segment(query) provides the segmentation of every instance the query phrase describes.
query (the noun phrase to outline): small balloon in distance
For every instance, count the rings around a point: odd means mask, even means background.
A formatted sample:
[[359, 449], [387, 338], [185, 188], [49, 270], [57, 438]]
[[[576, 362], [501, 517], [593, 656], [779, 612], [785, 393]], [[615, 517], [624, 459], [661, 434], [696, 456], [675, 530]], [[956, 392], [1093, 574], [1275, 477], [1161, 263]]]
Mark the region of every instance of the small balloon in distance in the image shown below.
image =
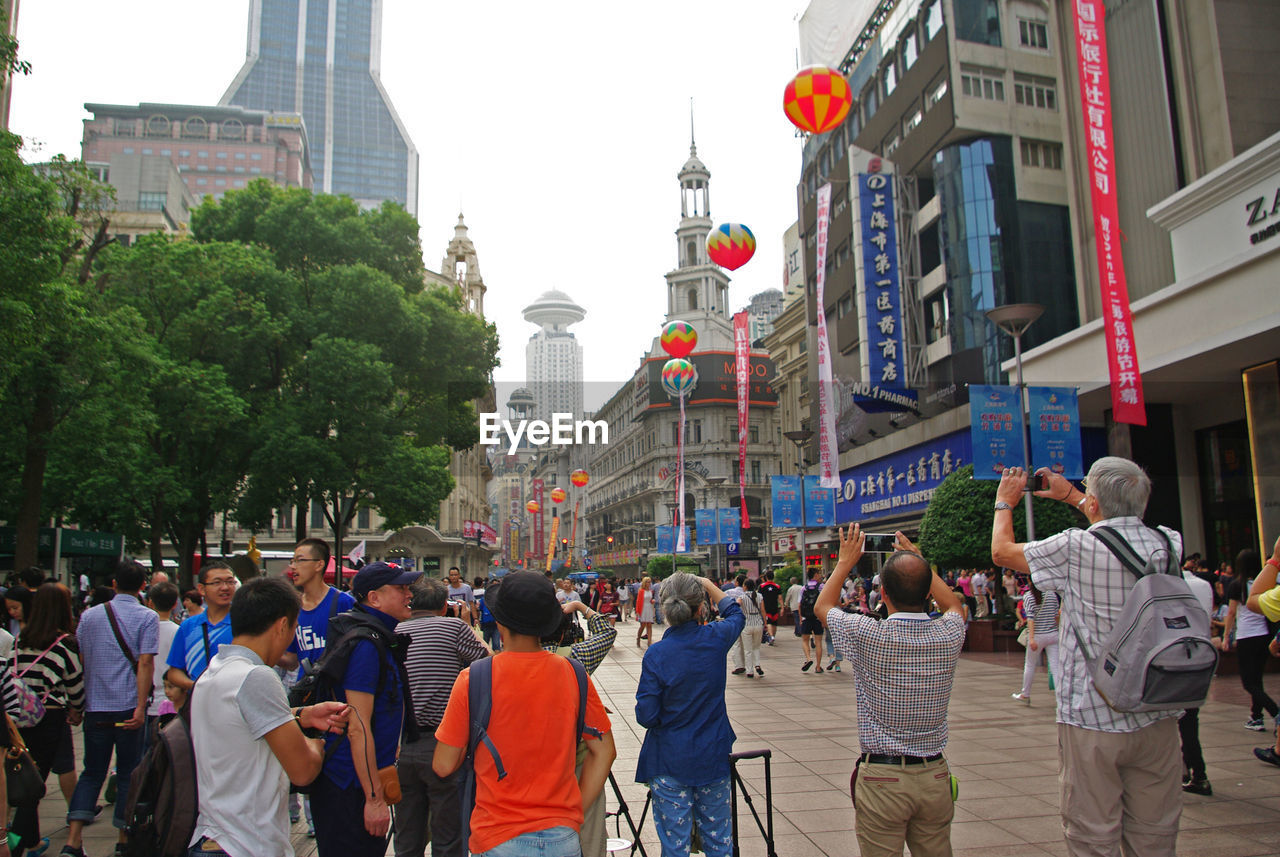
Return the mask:
[[693, 365], [689, 360], [681, 358], [673, 358], [664, 365], [661, 375], [661, 380], [663, 388], [669, 395], [678, 398], [684, 398], [696, 385], [696, 371]]
[[575, 469], [570, 475], [570, 482], [576, 487], [583, 487], [589, 482], [589, 473], [584, 469]]
[[852, 102], [852, 91], [847, 81], [839, 71], [822, 65], [814, 65], [800, 70], [785, 87], [783, 106], [788, 119], [799, 129], [811, 134], [821, 134], [832, 130], [840, 125], [848, 115]]
[[665, 325], [660, 336], [660, 342], [661, 346], [671, 358], [685, 358], [695, 349], [698, 339], [697, 331], [690, 323], [679, 320], [673, 320]]
[[726, 223], [718, 226], [709, 233], [707, 240], [708, 257], [716, 264], [729, 270], [735, 270], [744, 265], [752, 258], [756, 249], [756, 241], [750, 229], [744, 225], [735, 223]]
[[567, 496], [566, 491], [562, 488], [557, 487], [550, 492], [550, 496], [553, 502], [557, 504], [563, 503]]
[[535, 514], [540, 511], [541, 507], [540, 503], [531, 500], [526, 503], [526, 509], [529, 513], [533, 513]]

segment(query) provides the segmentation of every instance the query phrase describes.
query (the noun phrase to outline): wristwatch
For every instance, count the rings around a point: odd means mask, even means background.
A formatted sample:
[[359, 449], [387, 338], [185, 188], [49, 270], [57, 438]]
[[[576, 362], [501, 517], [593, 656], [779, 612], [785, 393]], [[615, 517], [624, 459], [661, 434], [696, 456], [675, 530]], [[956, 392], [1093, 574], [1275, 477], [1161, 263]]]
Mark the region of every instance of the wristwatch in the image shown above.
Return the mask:
[[994, 506], [995, 511], [1006, 510], [1011, 510], [1013, 506], [1003, 501], [997, 501]]

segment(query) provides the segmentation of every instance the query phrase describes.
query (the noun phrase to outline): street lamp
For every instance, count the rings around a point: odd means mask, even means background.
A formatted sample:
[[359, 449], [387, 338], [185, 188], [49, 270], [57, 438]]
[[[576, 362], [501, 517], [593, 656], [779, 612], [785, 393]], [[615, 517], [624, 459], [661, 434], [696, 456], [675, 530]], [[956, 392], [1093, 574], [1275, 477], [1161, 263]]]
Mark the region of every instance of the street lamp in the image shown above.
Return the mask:
[[801, 548], [801, 584], [807, 579], [807, 548], [805, 504], [806, 496], [805, 480], [806, 470], [803, 452], [804, 445], [813, 437], [814, 431], [807, 429], [800, 429], [784, 432], [784, 437], [796, 444], [798, 460], [797, 464], [800, 477], [800, 484], [801, 536], [800, 540]]
[[674, 526], [682, 526], [682, 522], [678, 525], [676, 523], [676, 511], [679, 506], [679, 502], [669, 501], [665, 503], [669, 511], [670, 519], [673, 523], [672, 544], [672, 572], [674, 575], [676, 568], [676, 553], [679, 541], [678, 535]]
[[[712, 500], [714, 500], [714, 489], [727, 481], [727, 477], [723, 476], [709, 476], [705, 478], [707, 495], [710, 495]], [[719, 580], [720, 562], [720, 553], [718, 545], [712, 544], [710, 548], [714, 556], [714, 569]], [[716, 505], [710, 507], [715, 510], [717, 532], [719, 527], [718, 500]], [[704, 498], [704, 503], [709, 501]]]
[[[1014, 345], [1017, 385], [1019, 397], [1020, 434], [1023, 446], [1024, 469], [1029, 480], [1032, 476], [1029, 440], [1027, 436], [1027, 424], [1026, 413], [1029, 403], [1024, 400], [1025, 390], [1023, 380], [1022, 365], [1021, 336], [1044, 312], [1045, 306], [1034, 303], [1020, 303], [998, 306], [986, 312], [985, 316], [1002, 331], [1013, 337]], [[1028, 490], [1024, 495], [1026, 526], [1026, 542], [1035, 539], [1032, 500], [1032, 493]]]

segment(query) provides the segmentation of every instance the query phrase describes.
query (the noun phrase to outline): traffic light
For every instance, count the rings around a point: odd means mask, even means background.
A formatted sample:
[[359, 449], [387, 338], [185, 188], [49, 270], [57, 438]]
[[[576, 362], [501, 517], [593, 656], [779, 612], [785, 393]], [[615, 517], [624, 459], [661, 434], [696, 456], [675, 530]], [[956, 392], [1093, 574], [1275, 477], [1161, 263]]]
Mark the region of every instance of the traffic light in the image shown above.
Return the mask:
[[568, 548], [567, 547], [568, 543], [568, 539], [567, 538], [563, 538], [561, 539], [561, 543], [562, 549]]
[[612, 546], [614, 542], [614, 537], [610, 535], [606, 539], [607, 545]]

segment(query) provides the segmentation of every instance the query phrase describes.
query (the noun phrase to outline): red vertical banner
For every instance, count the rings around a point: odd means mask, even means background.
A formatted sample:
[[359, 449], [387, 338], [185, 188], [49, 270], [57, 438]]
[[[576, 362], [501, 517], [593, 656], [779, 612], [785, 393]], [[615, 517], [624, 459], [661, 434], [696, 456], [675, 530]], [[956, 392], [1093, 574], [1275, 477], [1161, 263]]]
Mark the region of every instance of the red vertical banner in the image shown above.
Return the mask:
[[835, 392], [825, 306], [825, 278], [829, 223], [830, 217], [831, 186], [828, 182], [818, 189], [816, 219], [816, 266], [817, 370], [819, 417], [818, 435], [819, 445], [819, 473], [820, 485], [825, 488], [838, 488], [840, 483], [838, 472], [838, 443], [836, 435], [836, 411]]
[[734, 314], [735, 368], [737, 399], [738, 433], [739, 437], [738, 454], [741, 518], [741, 529], [750, 528], [746, 499], [746, 481], [750, 368], [749, 337], [749, 320], [747, 311]]
[[1073, 0], [1077, 51], [1095, 232], [1095, 239], [1102, 304], [1102, 320], [1107, 352], [1113, 412], [1116, 422], [1146, 425], [1145, 405], [1121, 249], [1115, 179], [1115, 168], [1104, 0]]
[[532, 524], [532, 551], [535, 557], [541, 557], [545, 549], [544, 534], [544, 521], [542, 507], [544, 500], [544, 481], [540, 479], [533, 479], [531, 483], [533, 501], [538, 504], [538, 511], [534, 513]]
[[[685, 504], [685, 482], [684, 441], [686, 416], [685, 409], [685, 400], [686, 396], [683, 392], [679, 398], [679, 421], [677, 427], [677, 464], [678, 468], [676, 482], [678, 510], [678, 516], [676, 522], [676, 545], [675, 552], [679, 553], [688, 550], [684, 537], [685, 529], [684, 523], [686, 511]], [[673, 572], [675, 568], [673, 560]]]

